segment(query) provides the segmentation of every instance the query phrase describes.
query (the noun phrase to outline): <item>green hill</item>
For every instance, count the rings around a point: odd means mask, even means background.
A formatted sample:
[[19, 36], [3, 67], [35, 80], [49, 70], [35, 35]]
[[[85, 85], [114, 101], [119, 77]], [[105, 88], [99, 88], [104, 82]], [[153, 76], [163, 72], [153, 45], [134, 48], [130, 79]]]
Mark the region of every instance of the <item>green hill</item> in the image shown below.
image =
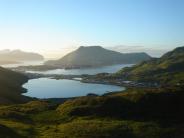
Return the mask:
[[24, 104], [5, 106], [0, 107], [0, 123], [3, 128], [0, 132], [0, 134], [4, 134], [8, 131], [10, 136], [16, 134], [13, 138], [25, 137], [52, 138], [52, 137], [61, 138], [123, 138], [180, 138], [184, 136], [184, 118], [183, 120], [184, 112], [183, 113], [184, 100], [183, 87], [171, 87], [173, 88], [145, 89], [130, 89], [124, 92], [114, 93], [102, 96], [92, 97], [82, 97], [66, 101], [64, 104], [58, 105], [48, 101], [35, 101]]
[[11, 129], [5, 126], [1, 125], [0, 126], [0, 138], [26, 138], [24, 137], [23, 137], [15, 132]]
[[77, 49], [77, 50], [72, 52], [68, 54], [62, 58], [58, 60], [50, 61], [48, 61], [44, 64], [48, 65], [57, 66], [65, 68], [73, 68], [90, 67], [103, 66], [107, 65], [120, 64], [131, 64], [138, 63], [142, 61], [151, 59], [151, 57], [145, 53], [129, 53], [125, 54], [109, 50], [103, 48], [99, 46], [94, 46], [86, 47], [82, 46]]
[[26, 92], [26, 90], [22, 88], [23, 83], [27, 82], [28, 78], [25, 76], [19, 73], [14, 72], [7, 69], [1, 68], [0, 66], [0, 104], [5, 104], [16, 103], [20, 103], [28, 101], [29, 98], [26, 97], [21, 95], [23, 92]]
[[157, 82], [164, 85], [183, 85], [184, 83], [184, 47], [178, 47], [172, 51], [167, 53], [160, 58], [156, 59], [148, 60], [150, 61], [145, 61], [139, 64], [132, 67], [126, 68], [125, 68], [121, 70], [115, 74], [113, 75], [116, 77], [122, 78], [126, 80], [130, 80], [144, 82]]

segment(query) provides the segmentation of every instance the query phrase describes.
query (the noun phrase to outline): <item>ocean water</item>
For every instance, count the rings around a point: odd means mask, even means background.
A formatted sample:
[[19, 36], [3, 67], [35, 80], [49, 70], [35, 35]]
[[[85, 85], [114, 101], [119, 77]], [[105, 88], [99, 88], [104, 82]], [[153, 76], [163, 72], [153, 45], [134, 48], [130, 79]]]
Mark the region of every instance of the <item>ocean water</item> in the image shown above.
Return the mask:
[[88, 74], [93, 75], [99, 73], [114, 73], [125, 67], [130, 67], [134, 64], [120, 64], [118, 65], [106, 66], [94, 68], [90, 68], [78, 69], [59, 69], [44, 71], [28, 71], [26, 72], [32, 73], [47, 74], [58, 74], [71, 75], [75, 75]]

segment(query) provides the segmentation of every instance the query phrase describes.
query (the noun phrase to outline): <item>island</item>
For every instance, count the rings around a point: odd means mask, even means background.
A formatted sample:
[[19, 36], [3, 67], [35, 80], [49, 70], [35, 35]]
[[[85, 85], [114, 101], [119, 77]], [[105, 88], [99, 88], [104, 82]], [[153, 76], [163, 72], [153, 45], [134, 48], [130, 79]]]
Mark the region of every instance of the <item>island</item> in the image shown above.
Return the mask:
[[111, 65], [122, 64], [133, 64], [138, 63], [142, 61], [150, 60], [151, 58], [148, 54], [144, 53], [122, 53], [106, 49], [100, 46], [92, 46], [84, 47], [86, 46], [81, 46], [76, 50], [66, 55], [58, 60], [53, 60], [45, 62], [45, 65], [54, 66], [67, 69], [80, 68], [95, 67]]
[[16, 64], [24, 62], [33, 61], [43, 61], [44, 59], [45, 58], [41, 55], [36, 53], [21, 51], [22, 50], [12, 50], [6, 49], [8, 50], [1, 50], [0, 53], [0, 63], [1, 65], [8, 64]]

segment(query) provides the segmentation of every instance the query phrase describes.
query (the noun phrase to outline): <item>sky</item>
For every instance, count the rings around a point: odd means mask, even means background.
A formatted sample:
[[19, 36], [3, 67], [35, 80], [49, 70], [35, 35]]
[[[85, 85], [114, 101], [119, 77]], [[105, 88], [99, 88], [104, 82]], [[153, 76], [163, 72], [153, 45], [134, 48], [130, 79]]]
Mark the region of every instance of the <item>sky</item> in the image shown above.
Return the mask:
[[55, 58], [60, 57], [80, 46], [84, 46], [99, 45], [114, 50], [122, 52], [146, 52], [154, 56], [159, 56], [166, 52], [175, 48], [176, 47], [184, 45], [184, 0], [0, 0], [0, 49], [21, 49], [27, 51], [42, 53], [46, 58]]

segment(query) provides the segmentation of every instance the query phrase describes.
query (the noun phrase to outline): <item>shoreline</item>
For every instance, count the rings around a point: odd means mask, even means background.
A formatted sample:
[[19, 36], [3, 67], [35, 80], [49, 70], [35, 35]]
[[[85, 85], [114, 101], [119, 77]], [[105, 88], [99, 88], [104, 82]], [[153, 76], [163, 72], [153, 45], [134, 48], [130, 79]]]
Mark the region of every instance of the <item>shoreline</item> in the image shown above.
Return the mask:
[[[26, 72], [22, 73], [27, 76], [30, 79], [47, 78], [59, 80], [65, 79], [70, 80], [79, 81], [83, 83], [92, 83], [101, 84], [112, 85], [125, 87], [132, 88], [157, 88], [160, 86], [158, 83], [146, 82], [148, 83], [143, 82], [129, 81], [121, 79], [111, 79], [113, 80], [103, 79], [99, 80], [91, 78], [92, 77], [97, 76], [95, 75], [72, 75], [56, 74], [47, 74], [31, 73], [24, 73]], [[81, 79], [76, 79], [76, 78], [80, 78]]]
[[121, 65], [125, 65], [132, 66], [136, 64], [132, 63], [120, 63], [118, 64], [110, 64], [106, 65], [92, 66], [56, 66], [44, 64], [40, 65], [33, 65], [23, 66], [13, 67], [9, 69], [25, 72], [26, 71], [46, 71], [50, 70], [63, 69], [67, 70], [78, 69], [86, 69], [99, 68], [112, 66]]

